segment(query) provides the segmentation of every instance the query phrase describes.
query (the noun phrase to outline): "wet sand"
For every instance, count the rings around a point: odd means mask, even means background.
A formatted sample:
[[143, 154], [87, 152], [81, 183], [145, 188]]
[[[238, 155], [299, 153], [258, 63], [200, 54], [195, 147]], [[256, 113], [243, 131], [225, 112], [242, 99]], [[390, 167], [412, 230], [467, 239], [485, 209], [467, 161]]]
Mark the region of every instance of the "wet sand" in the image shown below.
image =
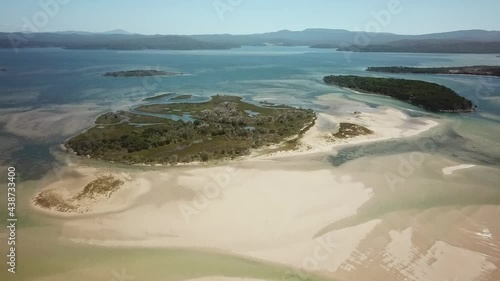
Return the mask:
[[[362, 112], [361, 116], [321, 114], [317, 124], [303, 137], [303, 151], [281, 153], [227, 163], [210, 165], [131, 169], [127, 171], [132, 183], [146, 187], [143, 192], [111, 198], [120, 206], [102, 204], [87, 214], [72, 214], [73, 218], [61, 220], [59, 238], [66, 242], [105, 248], [196, 249], [254, 260], [262, 263], [286, 265], [281, 278], [302, 278], [312, 273], [342, 280], [366, 280], [375, 278], [388, 280], [498, 280], [500, 233], [495, 221], [500, 211], [500, 190], [491, 187], [500, 177], [485, 179], [485, 175], [500, 175], [497, 168], [476, 166], [472, 169], [455, 170], [449, 175], [443, 175], [443, 169], [463, 165], [452, 160], [426, 154], [406, 154], [361, 158], [335, 168], [323, 160], [323, 156], [333, 154], [338, 146], [390, 138], [412, 137], [437, 125], [434, 121], [409, 117], [396, 110], [388, 108], [369, 112]], [[332, 131], [337, 123], [352, 120], [375, 131], [377, 135], [340, 142], [324, 141], [324, 136]], [[70, 168], [77, 172], [54, 181], [48, 186], [79, 190], [97, 174], [78, 164]], [[223, 278], [218, 273], [204, 278]], [[87, 277], [99, 273], [80, 273]]]

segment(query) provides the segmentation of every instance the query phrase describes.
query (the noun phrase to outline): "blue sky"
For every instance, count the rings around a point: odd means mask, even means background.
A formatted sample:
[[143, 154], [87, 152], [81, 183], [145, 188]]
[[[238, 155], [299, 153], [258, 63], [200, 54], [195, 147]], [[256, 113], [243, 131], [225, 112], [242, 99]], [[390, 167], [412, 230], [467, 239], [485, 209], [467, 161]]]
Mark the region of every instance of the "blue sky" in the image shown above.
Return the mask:
[[272, 0], [21, 0], [2, 0], [0, 4], [0, 31], [20, 31], [30, 27], [43, 32], [72, 30], [98, 32], [116, 29], [123, 29], [130, 32], [146, 34], [199, 34], [222, 33], [240, 34], [257, 33], [286, 29], [293, 30], [302, 30], [308, 28], [323, 28], [346, 29], [355, 31], [364, 30], [373, 26], [377, 19], [374, 14], [386, 14], [390, 11], [390, 19], [378, 20], [379, 31], [403, 34], [420, 34], [455, 30], [472, 29], [500, 30], [500, 21], [498, 14], [500, 7], [500, 0]]

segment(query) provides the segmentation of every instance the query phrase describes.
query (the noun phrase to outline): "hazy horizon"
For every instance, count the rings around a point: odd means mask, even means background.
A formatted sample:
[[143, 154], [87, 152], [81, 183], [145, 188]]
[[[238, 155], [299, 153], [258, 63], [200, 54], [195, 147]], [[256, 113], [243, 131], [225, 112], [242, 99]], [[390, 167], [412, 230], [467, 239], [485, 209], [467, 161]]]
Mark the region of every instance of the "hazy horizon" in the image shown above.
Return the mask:
[[1, 9], [9, 12], [0, 19], [0, 32], [32, 31], [37, 32], [65, 32], [70, 31], [99, 33], [120, 29], [131, 33], [148, 35], [157, 34], [199, 35], [204, 34], [250, 34], [272, 32], [282, 30], [299, 31], [312, 28], [337, 29], [413, 35], [477, 29], [488, 30], [500, 30], [500, 23], [496, 18], [496, 11], [500, 10], [500, 2], [491, 0], [468, 1], [464, 0], [452, 1], [448, 0], [437, 2], [429, 0], [416, 1], [404, 0], [329, 1], [325, 0], [299, 1], [299, 0], [267, 2], [263, 0], [212, 0], [208, 1], [198, 0], [186, 1], [174, 0], [162, 1], [158, 0], [136, 1], [131, 0], [102, 2], [95, 0], [86, 1], [62, 0], [30, 0], [21, 2], [8, 2], [0, 4]]
[[[183, 34], [179, 33], [171, 34], [159, 34], [161, 33], [154, 34], [134, 33], [124, 29], [118, 28], [110, 30], [98, 31], [76, 30], [47, 31], [42, 31], [39, 33], [81, 33], [104, 34], [113, 34], [128, 33], [132, 35], [177, 35], [182, 36], [211, 35], [250, 35], [270, 33], [283, 31], [298, 32], [309, 30], [321, 29], [326, 30], [341, 30], [351, 32], [364, 32], [361, 30], [351, 30], [331, 28], [313, 27], [300, 30], [280, 29], [282, 30], [271, 30], [262, 32], [250, 33], [217, 33], [195, 34]], [[500, 32], [500, 30], [471, 29], [463, 30], [452, 30], [436, 32], [428, 33], [414, 34], [402, 33], [380, 32], [382, 34], [407, 35], [423, 35], [445, 33], [451, 32], [468, 31], [473, 31]], [[9, 33], [10, 32], [15, 33], [24, 31], [0, 31], [1, 32]]]

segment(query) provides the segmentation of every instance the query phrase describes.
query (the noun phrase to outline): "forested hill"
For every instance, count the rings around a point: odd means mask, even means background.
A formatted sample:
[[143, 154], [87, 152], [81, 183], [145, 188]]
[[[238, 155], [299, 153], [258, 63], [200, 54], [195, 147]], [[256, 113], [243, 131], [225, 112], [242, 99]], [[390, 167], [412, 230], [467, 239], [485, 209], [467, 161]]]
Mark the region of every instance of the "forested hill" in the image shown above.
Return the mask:
[[396, 52], [419, 53], [500, 53], [500, 42], [485, 42], [467, 41], [447, 40], [443, 40], [404, 40], [392, 42], [384, 44], [375, 44], [364, 46], [351, 45], [351, 46], [340, 48], [337, 50], [342, 51], [365, 52]]
[[[129, 33], [123, 30], [117, 30], [101, 33], [74, 31], [47, 33], [0, 33], [0, 48], [27, 48], [56, 47], [70, 49], [98, 49], [131, 50], [151, 49], [172, 50], [230, 49], [245, 46], [265, 46], [269, 45], [288, 46], [309, 46], [315, 48], [340, 48], [345, 51], [376, 52], [408, 52], [491, 53], [500, 52], [500, 31], [468, 30], [421, 35], [408, 35], [387, 33], [359, 32], [337, 29], [310, 28], [300, 31], [282, 30], [274, 32], [241, 35], [223, 34], [188, 35], [143, 35]], [[355, 45], [361, 38], [369, 38], [369, 45]]]
[[221, 42], [206, 42], [194, 39], [187, 36], [167, 35], [139, 35], [117, 34], [75, 34], [53, 33], [38, 33], [34, 34], [12, 33], [0, 33], [0, 48], [37, 48], [56, 47], [68, 49], [98, 49], [121, 50], [140, 50], [147, 49], [170, 50], [208, 50], [227, 49], [239, 47], [241, 45]]
[[452, 90], [444, 86], [438, 84], [415, 80], [398, 79], [390, 78], [379, 78], [352, 76], [332, 76], [324, 76], [324, 83], [347, 88], [359, 91], [373, 93], [392, 97], [397, 99], [425, 109], [430, 111], [439, 112], [470, 112], [474, 110], [474, 104], [469, 100], [460, 96]]
[[500, 66], [475, 66], [453, 67], [414, 67], [392, 66], [387, 67], [368, 67], [366, 71], [373, 72], [400, 73], [428, 74], [433, 74], [468, 75], [500, 76]]

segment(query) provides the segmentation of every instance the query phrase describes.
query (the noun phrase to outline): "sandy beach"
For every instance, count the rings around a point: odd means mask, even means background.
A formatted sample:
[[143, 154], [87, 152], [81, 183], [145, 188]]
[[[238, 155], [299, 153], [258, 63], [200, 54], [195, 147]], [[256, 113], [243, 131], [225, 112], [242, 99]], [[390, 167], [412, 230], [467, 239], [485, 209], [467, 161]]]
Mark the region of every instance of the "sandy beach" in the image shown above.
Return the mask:
[[[402, 156], [381, 156], [371, 160], [359, 159], [333, 169], [330, 164], [318, 160], [317, 156], [333, 154], [339, 146], [415, 136], [438, 125], [437, 121], [421, 118], [412, 118], [395, 109], [383, 108], [357, 114], [350, 113], [339, 116], [320, 113], [316, 125], [303, 136], [299, 150], [250, 157], [233, 162], [208, 165], [147, 168], [113, 172], [128, 180], [123, 188], [104, 201], [79, 202], [87, 211], [63, 213], [52, 210], [43, 210], [49, 215], [70, 217], [62, 223], [60, 238], [71, 242], [108, 247], [134, 247], [204, 249], [276, 264], [282, 264], [294, 269], [292, 275], [320, 274], [335, 278], [352, 280], [361, 276], [374, 276], [387, 280], [490, 280], [498, 275], [500, 250], [497, 246], [500, 229], [494, 227], [491, 213], [499, 215], [500, 209], [492, 206], [487, 213], [482, 206], [470, 213], [459, 208], [447, 207], [440, 213], [438, 207], [420, 211], [402, 208], [371, 217], [365, 215], [365, 209], [373, 205], [380, 206], [387, 198], [397, 201], [398, 191], [391, 191], [381, 177], [389, 167], [397, 167]], [[69, 198], [101, 174], [114, 171], [75, 165], [69, 168], [68, 176], [50, 181], [38, 190], [53, 190]], [[465, 167], [428, 155], [426, 160], [437, 168], [431, 173], [415, 170], [415, 178], [441, 177], [449, 172], [455, 175], [449, 179], [450, 188], [465, 188], [459, 174], [473, 169], [459, 170]], [[429, 230], [457, 212], [463, 214], [463, 222], [471, 219], [483, 221], [485, 227], [474, 230], [468, 225], [464, 225], [463, 230], [441, 234]], [[340, 122], [353, 122], [375, 131], [373, 135], [338, 141], [328, 138]], [[474, 233], [472, 241], [488, 241], [497, 248], [488, 255], [482, 254], [480, 245], [463, 244], [462, 236], [465, 230]], [[442, 214], [434, 221], [425, 222], [421, 218], [429, 212]], [[418, 182], [409, 178], [406, 183], [410, 191]], [[197, 280], [234, 280], [216, 276]], [[367, 165], [367, 161], [374, 163], [383, 161], [384, 165]], [[341, 224], [353, 218], [354, 222], [344, 226]], [[486, 168], [476, 167], [477, 172]]]

